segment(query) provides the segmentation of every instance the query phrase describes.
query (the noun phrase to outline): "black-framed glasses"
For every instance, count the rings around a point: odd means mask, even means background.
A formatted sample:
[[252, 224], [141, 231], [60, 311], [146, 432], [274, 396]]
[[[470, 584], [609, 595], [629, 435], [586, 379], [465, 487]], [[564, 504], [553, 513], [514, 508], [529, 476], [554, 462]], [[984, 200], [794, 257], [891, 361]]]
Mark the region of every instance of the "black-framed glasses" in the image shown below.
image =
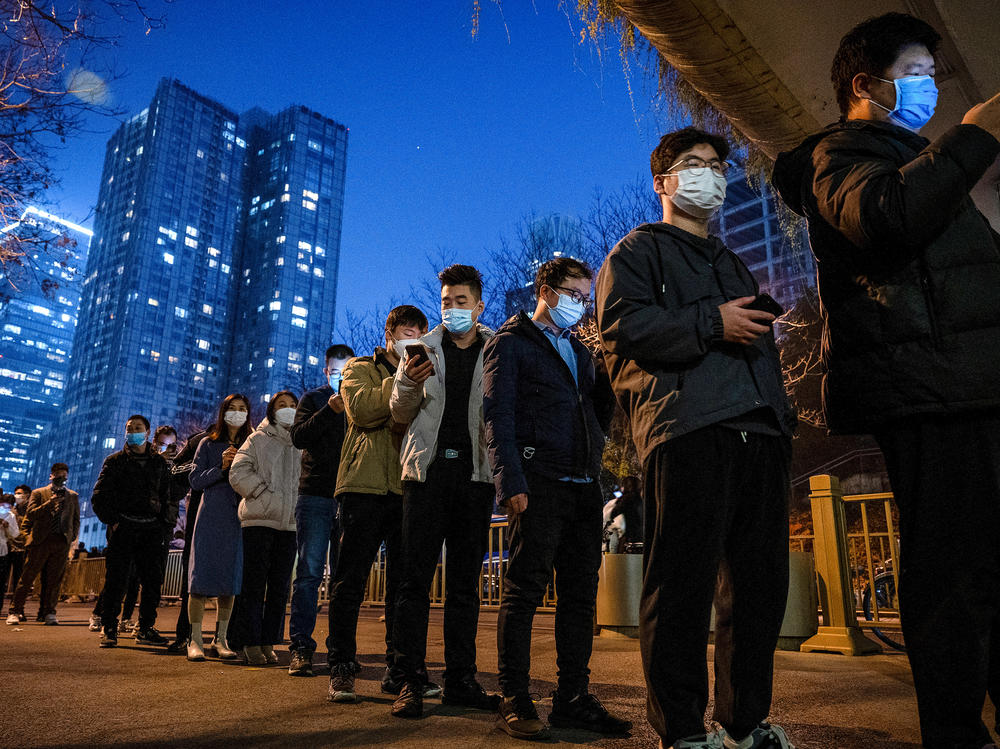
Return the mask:
[[730, 166], [728, 162], [716, 159], [710, 161], [706, 161], [696, 156], [687, 156], [671, 166], [669, 172], [673, 172], [681, 165], [694, 176], [698, 176], [703, 173], [706, 167], [711, 168], [713, 172], [721, 176], [725, 176]]
[[575, 303], [582, 304], [586, 307], [591, 307], [594, 303], [594, 299], [588, 296], [585, 296], [580, 292], [576, 290], [564, 287], [555, 286], [554, 288], [561, 291], [566, 292]]

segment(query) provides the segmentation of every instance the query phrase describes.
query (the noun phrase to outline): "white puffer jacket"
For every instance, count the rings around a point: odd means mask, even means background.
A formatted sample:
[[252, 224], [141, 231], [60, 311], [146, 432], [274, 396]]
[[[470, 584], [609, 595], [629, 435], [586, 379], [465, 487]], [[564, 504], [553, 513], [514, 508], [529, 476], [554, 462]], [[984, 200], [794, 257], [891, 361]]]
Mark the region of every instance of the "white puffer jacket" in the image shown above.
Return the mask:
[[231, 485], [242, 498], [237, 512], [242, 526], [264, 526], [283, 531], [296, 531], [295, 512], [301, 467], [301, 451], [293, 446], [287, 428], [271, 423], [265, 418], [239, 449], [230, 469], [229, 479]]

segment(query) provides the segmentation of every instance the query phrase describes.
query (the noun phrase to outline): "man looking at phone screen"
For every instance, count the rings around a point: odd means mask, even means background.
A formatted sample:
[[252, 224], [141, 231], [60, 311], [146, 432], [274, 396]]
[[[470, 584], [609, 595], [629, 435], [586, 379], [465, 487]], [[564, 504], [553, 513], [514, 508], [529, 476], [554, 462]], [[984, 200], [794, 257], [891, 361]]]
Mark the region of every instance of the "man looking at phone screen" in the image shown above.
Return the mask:
[[446, 545], [444, 633], [445, 656], [444, 703], [480, 709], [496, 709], [500, 698], [487, 694], [476, 680], [476, 639], [480, 603], [479, 585], [494, 499], [483, 420], [483, 345], [494, 333], [477, 321], [483, 311], [481, 275], [469, 265], [453, 265], [440, 272], [442, 323], [421, 339], [425, 356], [407, 356], [394, 384], [390, 406], [395, 421], [409, 424], [401, 453], [403, 472], [403, 543], [404, 575], [401, 582], [393, 638], [397, 661], [406, 683], [391, 712], [398, 717], [418, 717], [423, 714], [419, 675], [424, 669], [429, 609], [429, 592], [444, 541]]
[[[790, 442], [796, 419], [787, 401], [771, 325], [774, 314], [749, 308], [758, 293], [757, 283], [740, 259], [708, 231], [708, 220], [725, 199], [728, 144], [723, 138], [690, 127], [664, 136], [650, 157], [653, 185], [663, 207], [663, 222], [641, 225], [621, 240], [607, 257], [596, 283], [598, 328], [616, 397], [629, 415], [634, 441], [644, 468], [646, 512], [643, 589], [640, 610], [640, 644], [648, 688], [647, 715], [665, 747], [689, 749], [708, 747], [788, 747], [783, 730], [763, 724], [771, 705], [773, 656], [785, 608], [788, 572], [788, 506]], [[715, 652], [715, 720], [723, 727], [707, 735], [703, 718], [709, 695], [705, 658], [711, 610], [717, 582]]]
[[294, 421], [289, 431], [293, 445], [302, 450], [299, 489], [295, 510], [298, 560], [292, 592], [289, 628], [291, 659], [288, 674], [295, 676], [312, 676], [312, 657], [316, 644], [312, 637], [317, 615], [318, 590], [328, 561], [331, 577], [335, 571], [339, 548], [340, 533], [335, 496], [337, 474], [345, 431], [344, 403], [340, 391], [343, 370], [354, 354], [351, 348], [341, 343], [327, 348], [324, 359], [324, 386], [306, 392], [298, 402]]

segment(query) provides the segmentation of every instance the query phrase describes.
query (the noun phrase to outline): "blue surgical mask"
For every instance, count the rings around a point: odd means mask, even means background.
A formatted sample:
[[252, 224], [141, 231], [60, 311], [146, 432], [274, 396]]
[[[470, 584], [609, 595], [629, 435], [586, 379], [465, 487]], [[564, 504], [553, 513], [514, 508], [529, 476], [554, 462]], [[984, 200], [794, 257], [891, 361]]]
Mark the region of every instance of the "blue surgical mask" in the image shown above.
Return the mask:
[[562, 329], [570, 328], [578, 322], [584, 314], [585, 306], [582, 302], [576, 302], [570, 296], [563, 294], [559, 294], [557, 304], [554, 308], [545, 303], [548, 308], [550, 317], [555, 325]]
[[342, 375], [338, 373], [328, 375], [328, 382], [329, 386], [333, 389], [334, 393], [339, 393], [340, 389], [340, 385], [342, 380]]
[[127, 444], [136, 447], [142, 445], [146, 440], [146, 433], [144, 432], [137, 433], [132, 432], [126, 434], [126, 440]]
[[896, 95], [896, 105], [891, 110], [872, 99], [875, 104], [889, 113], [889, 119], [898, 125], [914, 131], [919, 131], [933, 116], [938, 96], [938, 92], [932, 76], [909, 76], [891, 80], [876, 78], [881, 81], [894, 84]]
[[442, 321], [447, 330], [452, 333], [459, 334], [463, 334], [469, 331], [473, 326], [472, 310], [452, 307], [443, 311], [442, 316]]

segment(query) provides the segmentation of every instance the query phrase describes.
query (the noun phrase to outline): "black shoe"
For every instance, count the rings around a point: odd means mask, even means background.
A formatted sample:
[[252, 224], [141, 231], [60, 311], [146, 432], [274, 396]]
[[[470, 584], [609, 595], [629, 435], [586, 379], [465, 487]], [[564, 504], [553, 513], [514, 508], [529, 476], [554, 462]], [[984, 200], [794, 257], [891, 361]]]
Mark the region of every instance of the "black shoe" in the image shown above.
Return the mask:
[[455, 682], [446, 682], [442, 702], [446, 705], [457, 705], [482, 710], [495, 711], [499, 709], [502, 699], [500, 695], [487, 693], [485, 689], [479, 684], [473, 676], [469, 676], [463, 680]]
[[423, 685], [419, 683], [407, 683], [403, 687], [399, 697], [395, 701], [392, 706], [392, 715], [396, 717], [407, 718], [418, 718], [422, 716], [423, 690]]
[[35, 622], [44, 623], [45, 621], [45, 616], [46, 615], [41, 612], [40, 612], [36, 615]]
[[186, 654], [187, 645], [187, 641], [178, 639], [171, 642], [167, 645], [166, 650], [168, 653], [175, 654]]
[[604, 734], [619, 735], [627, 733], [632, 727], [632, 722], [612, 716], [596, 697], [586, 692], [567, 699], [557, 690], [552, 693], [552, 710], [548, 719], [550, 724], [557, 727], [580, 728]]
[[[393, 678], [391, 669], [388, 666], [385, 670], [381, 683], [381, 692], [398, 696], [401, 692], [405, 682], [401, 679], [397, 680]], [[442, 695], [442, 688], [436, 683], [429, 680], [423, 682], [423, 689], [422, 696], [425, 698], [434, 698]]]
[[312, 652], [304, 649], [302, 650], [293, 650], [291, 654], [291, 660], [288, 669], [288, 673], [292, 676], [311, 677], [314, 675], [312, 665]]
[[336, 703], [356, 703], [358, 698], [354, 687], [356, 668], [354, 663], [341, 663], [339, 664], [331, 664], [331, 673], [328, 694], [328, 701]]
[[165, 646], [169, 644], [168, 638], [163, 637], [154, 627], [146, 627], [135, 630], [135, 641], [137, 644], [146, 645]]
[[118, 643], [117, 628], [105, 628], [99, 643], [99, 647], [104, 648], [112, 648], [116, 647]]
[[522, 693], [509, 697], [503, 697], [499, 707], [499, 728], [515, 738], [529, 740], [544, 738], [547, 733], [545, 725], [539, 718], [535, 705], [530, 695], [526, 693]]

